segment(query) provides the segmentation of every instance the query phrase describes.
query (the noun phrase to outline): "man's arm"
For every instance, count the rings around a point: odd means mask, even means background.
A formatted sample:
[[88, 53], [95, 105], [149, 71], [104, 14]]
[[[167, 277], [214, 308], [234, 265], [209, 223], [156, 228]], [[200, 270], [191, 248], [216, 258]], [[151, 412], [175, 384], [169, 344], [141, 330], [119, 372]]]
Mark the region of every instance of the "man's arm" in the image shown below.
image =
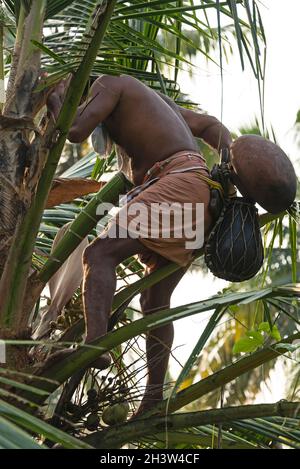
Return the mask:
[[[118, 103], [121, 95], [121, 86], [119, 78], [104, 75], [98, 78], [91, 87], [88, 100], [78, 107], [76, 116], [69, 131], [68, 138], [70, 142], [77, 143], [81, 142], [89, 136], [99, 123], [103, 122], [112, 112]], [[54, 119], [57, 120], [64, 98], [67, 81], [59, 84], [49, 98], [47, 103], [49, 111], [52, 113]]]
[[222, 148], [227, 148], [231, 145], [232, 141], [231, 135], [228, 129], [216, 118], [212, 116], [198, 113], [184, 108], [177, 105], [172, 99], [160, 92], [158, 92], [159, 95], [171, 108], [182, 116], [195, 137], [203, 139], [208, 144], [214, 148], [219, 152]]
[[208, 144], [219, 152], [224, 148], [229, 148], [232, 142], [231, 134], [227, 128], [216, 118], [212, 116], [204, 114], [200, 114], [190, 110], [186, 109], [180, 107], [180, 112], [183, 117], [187, 123], [192, 132], [194, 136], [202, 139]]

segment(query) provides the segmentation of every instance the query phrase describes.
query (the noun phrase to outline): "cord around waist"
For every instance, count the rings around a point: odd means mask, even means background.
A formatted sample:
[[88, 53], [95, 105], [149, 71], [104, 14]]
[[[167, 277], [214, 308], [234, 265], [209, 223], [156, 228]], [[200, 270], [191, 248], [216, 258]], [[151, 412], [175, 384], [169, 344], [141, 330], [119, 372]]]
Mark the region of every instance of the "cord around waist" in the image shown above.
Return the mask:
[[[146, 173], [143, 180], [143, 183], [146, 182], [153, 177], [154, 174], [158, 174], [171, 162], [183, 156], [187, 158], [188, 159], [191, 157], [195, 157], [199, 158], [204, 165], [203, 164], [202, 168], [208, 171], [208, 166], [207, 168], [206, 162], [204, 158], [201, 154], [195, 151], [184, 150], [176, 153], [165, 159], [161, 161], [156, 162]], [[201, 170], [201, 167], [197, 168]]]

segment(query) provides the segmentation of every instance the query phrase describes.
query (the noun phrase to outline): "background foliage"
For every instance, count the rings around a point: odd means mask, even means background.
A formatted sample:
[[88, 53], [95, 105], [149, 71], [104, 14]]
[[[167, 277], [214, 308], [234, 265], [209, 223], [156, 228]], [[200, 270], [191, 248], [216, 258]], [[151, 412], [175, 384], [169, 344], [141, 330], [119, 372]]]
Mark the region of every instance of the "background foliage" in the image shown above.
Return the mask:
[[[80, 217], [95, 199], [95, 195], [87, 195], [42, 211], [32, 210], [32, 218], [39, 228], [32, 247], [22, 252], [30, 257], [31, 271], [24, 303], [31, 303], [29, 324], [38, 325], [41, 317], [50, 317], [39, 341], [21, 336], [7, 338], [12, 355], [16, 349], [29, 356], [24, 370], [10, 364], [0, 369], [0, 447], [5, 448], [50, 448], [55, 442], [67, 448], [111, 448], [130, 444], [140, 448], [183, 447], [192, 448], [267, 448], [280, 444], [299, 449], [298, 393], [299, 389], [298, 325], [299, 321], [299, 274], [297, 270], [298, 250], [296, 211], [262, 219], [266, 262], [256, 279], [240, 284], [229, 284], [225, 290], [206, 300], [163, 311], [143, 320], [130, 302], [134, 296], [176, 269], [173, 264], [147, 279], [142, 276], [142, 265], [133, 257], [118, 267], [118, 285], [111, 320], [111, 331], [93, 347], [81, 346], [83, 327], [80, 279], [74, 282], [74, 272], [80, 272], [80, 262], [50, 275], [54, 238], [67, 223], [76, 221], [79, 235], [86, 235]], [[202, 54], [209, 61], [211, 51], [219, 50], [221, 73], [223, 61], [230, 60], [233, 44], [237, 44], [242, 68], [248, 60], [257, 80], [262, 102], [266, 40], [257, 2], [253, 1], [164, 0], [101, 2], [94, 0], [48, 0], [45, 4], [45, 15], [41, 22], [43, 37], [33, 36], [23, 48], [26, 53], [41, 52], [41, 69], [48, 72], [48, 78], [36, 88], [41, 92], [71, 72], [75, 78], [70, 87], [70, 96], [83, 93], [75, 87], [81, 63], [88, 62], [87, 52], [95, 40], [95, 19], [108, 4], [115, 4], [102, 39], [96, 48], [95, 60], [89, 62], [91, 78], [102, 74], [130, 74], [188, 107], [198, 106], [181, 93], [178, 83], [178, 73], [184, 65], [193, 73], [195, 55]], [[212, 315], [178, 378], [169, 376], [165, 388], [166, 400], [141, 420], [124, 422], [135, 410], [144, 390], [145, 356], [138, 336], [144, 334], [159, 321], [170, 321], [211, 310]], [[57, 149], [56, 174], [44, 173], [51, 184], [54, 175], [66, 178], [89, 178], [105, 181], [116, 173], [117, 163], [114, 150], [106, 161], [98, 157], [86, 141], [81, 145], [61, 144], [62, 154]], [[0, 75], [12, 76], [16, 44], [24, 26], [23, 17], [32, 13], [32, 1], [2, 1], [0, 26], [2, 33]], [[284, 356], [286, 368], [293, 378], [287, 384], [288, 405], [250, 406], [280, 356]], [[104, 351], [110, 350], [115, 363], [104, 374], [85, 367]], [[199, 145], [211, 167], [217, 160], [218, 156], [200, 140]], [[53, 361], [53, 352], [68, 345], [72, 354]], [[34, 117], [36, 125], [43, 128], [45, 108]], [[71, 121], [66, 112], [59, 120], [66, 132]], [[59, 243], [62, 252], [71, 247], [63, 236]], [[262, 132], [257, 124], [254, 129], [241, 129], [241, 133]], [[205, 268], [199, 256], [192, 269]], [[73, 246], [68, 261], [80, 256]], [[163, 420], [167, 432], [156, 433]], [[90, 240], [97, 234], [94, 227], [89, 233]], [[244, 354], [233, 355], [242, 345]], [[11, 289], [9, 294], [19, 296], [17, 289]], [[28, 299], [28, 291], [38, 292]], [[118, 194], [112, 185], [112, 198]]]

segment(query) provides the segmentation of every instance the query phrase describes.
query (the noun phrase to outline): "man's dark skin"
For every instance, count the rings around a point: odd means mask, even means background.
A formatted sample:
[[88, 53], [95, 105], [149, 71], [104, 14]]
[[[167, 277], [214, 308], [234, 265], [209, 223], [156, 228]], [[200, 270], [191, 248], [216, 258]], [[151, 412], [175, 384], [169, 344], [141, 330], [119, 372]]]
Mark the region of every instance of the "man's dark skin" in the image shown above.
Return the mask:
[[[169, 98], [161, 96], [134, 78], [124, 75], [117, 77], [103, 75], [94, 82], [91, 88], [88, 102], [80, 106], [68, 136], [70, 141], [76, 143], [81, 142], [87, 138], [99, 123], [104, 123], [113, 141], [122, 147], [130, 158], [134, 184], [141, 184], [146, 173], [157, 161], [161, 161], [180, 151], [186, 150], [199, 151], [194, 136], [201, 138], [217, 150], [231, 146], [231, 137], [229, 131], [214, 117], [196, 113], [178, 106]], [[114, 239], [101, 235], [85, 249], [83, 259], [84, 269], [83, 294], [87, 336], [85, 342], [90, 343], [107, 332], [107, 326], [116, 287], [116, 277], [115, 270], [117, 265], [132, 255], [149, 253], [148, 249], [137, 239], [126, 238]], [[138, 414], [143, 412], [163, 398], [163, 384], [173, 340], [173, 325], [169, 324], [151, 331], [146, 340], [146, 349], [148, 369], [148, 379], [144, 396], [139, 408]], [[174, 289], [185, 272], [184, 267], [142, 293], [140, 301], [143, 314], [150, 314], [161, 309], [170, 307], [170, 299]], [[59, 114], [65, 90], [66, 82], [58, 85], [48, 100], [48, 107], [55, 119]], [[102, 367], [108, 363], [108, 354], [100, 357], [95, 366]], [[170, 262], [160, 256], [155, 270]], [[209, 229], [210, 220], [206, 220], [205, 230]], [[147, 268], [146, 275], [151, 271]]]

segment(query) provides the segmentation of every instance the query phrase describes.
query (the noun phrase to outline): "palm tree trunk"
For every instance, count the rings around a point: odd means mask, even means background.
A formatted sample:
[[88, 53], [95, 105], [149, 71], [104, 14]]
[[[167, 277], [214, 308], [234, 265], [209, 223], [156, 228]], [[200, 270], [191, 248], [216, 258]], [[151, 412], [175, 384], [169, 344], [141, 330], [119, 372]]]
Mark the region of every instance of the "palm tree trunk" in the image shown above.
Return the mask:
[[6, 102], [3, 110], [3, 114], [0, 118], [0, 263], [0, 278], [3, 271], [16, 228], [20, 225], [30, 205], [33, 190], [32, 177], [33, 172], [30, 168], [34, 162], [34, 172], [36, 172], [40, 155], [35, 147], [30, 144], [30, 133], [35, 132], [38, 136], [38, 131], [35, 127], [33, 120], [33, 92], [40, 74], [40, 50], [32, 46], [31, 39], [41, 40], [43, 22], [46, 6], [46, 0], [33, 2], [27, 17], [23, 7], [21, 8], [13, 61]]
[[[0, 327], [11, 331], [15, 336], [19, 333], [24, 334], [27, 328], [28, 314], [23, 314], [23, 303], [28, 275], [31, 264], [31, 258], [42, 214], [61, 153], [70, 127], [73, 120], [82, 95], [114, 8], [117, 0], [111, 0], [97, 8], [92, 27], [92, 36], [82, 61], [70, 85], [55, 128], [50, 127], [41, 140], [38, 136], [31, 145], [30, 150], [35, 145], [37, 154], [42, 151], [42, 155], [47, 156], [44, 160], [45, 164], [38, 182], [35, 196], [30, 206], [23, 206], [19, 209], [22, 213], [23, 223], [17, 222], [16, 236], [12, 239], [16, 223], [14, 219], [14, 227], [10, 226], [10, 246], [8, 257], [6, 244], [6, 256], [7, 260], [0, 284]], [[25, 84], [23, 81], [19, 87], [20, 94], [24, 94]], [[12, 187], [10, 187], [10, 200], [13, 196], [18, 200], [18, 195], [12, 192]], [[21, 53], [20, 57], [23, 62], [28, 58]], [[10, 104], [9, 110], [16, 110], [16, 106]], [[15, 80], [18, 85], [18, 72]], [[8, 200], [4, 206], [11, 205]], [[11, 168], [15, 171], [16, 164]], [[32, 5], [40, 3], [34, 1]]]
[[[32, 121], [42, 93], [34, 93], [40, 74], [40, 49], [34, 47], [31, 41], [41, 39], [43, 21], [47, 0], [37, 2], [32, 2], [29, 12], [24, 20], [20, 17], [19, 23], [23, 29], [21, 45], [17, 52], [13, 77], [7, 102], [4, 109], [6, 115], [0, 116], [0, 159], [1, 165], [0, 206], [0, 276], [0, 325], [1, 337], [7, 339], [25, 338], [30, 336], [28, 321], [30, 312], [23, 314], [23, 303], [35, 241], [44, 207], [46, 203], [56, 169], [69, 129], [74, 117], [101, 43], [117, 0], [102, 3], [97, 9], [93, 21], [90, 40], [81, 63], [70, 85], [56, 125], [51, 122], [43, 137]], [[7, 346], [7, 365], [11, 368], [21, 369], [26, 365], [27, 355], [23, 350]]]

